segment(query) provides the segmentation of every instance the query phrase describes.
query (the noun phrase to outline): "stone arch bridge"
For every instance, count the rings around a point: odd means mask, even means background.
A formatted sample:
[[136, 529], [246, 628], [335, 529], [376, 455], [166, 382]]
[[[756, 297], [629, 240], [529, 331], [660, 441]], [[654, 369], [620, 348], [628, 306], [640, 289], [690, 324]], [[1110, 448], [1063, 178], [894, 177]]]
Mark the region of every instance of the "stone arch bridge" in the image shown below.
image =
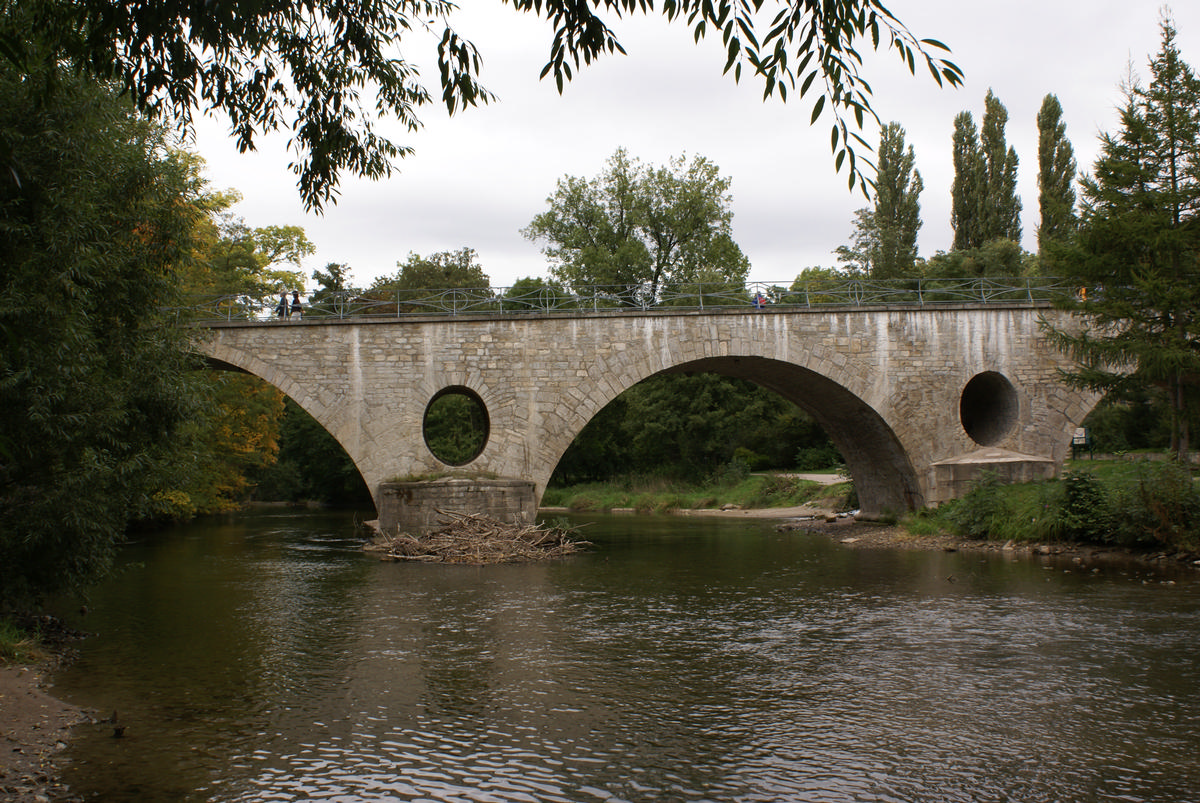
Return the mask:
[[1056, 371], [1069, 363], [1045, 338], [1039, 322], [1063, 315], [1040, 303], [990, 303], [961, 305], [687, 310], [610, 311], [391, 318], [307, 318], [300, 322], [221, 321], [201, 324], [199, 346], [214, 366], [254, 373], [287, 394], [333, 434], [355, 463], [381, 506], [381, 485], [395, 478], [442, 474], [451, 469], [431, 453], [423, 439], [423, 418], [430, 401], [450, 388], [478, 397], [488, 412], [489, 434], [481, 453], [463, 469], [474, 475], [531, 482], [532, 497], [521, 504], [532, 514], [561, 456], [581, 429], [610, 401], [639, 381], [662, 372], [713, 372], [756, 382], [795, 403], [821, 423], [846, 460], [866, 518], [928, 506], [960, 495], [984, 467], [1015, 480], [1051, 476], [1060, 469], [1074, 430], [1099, 397], [1060, 384]]

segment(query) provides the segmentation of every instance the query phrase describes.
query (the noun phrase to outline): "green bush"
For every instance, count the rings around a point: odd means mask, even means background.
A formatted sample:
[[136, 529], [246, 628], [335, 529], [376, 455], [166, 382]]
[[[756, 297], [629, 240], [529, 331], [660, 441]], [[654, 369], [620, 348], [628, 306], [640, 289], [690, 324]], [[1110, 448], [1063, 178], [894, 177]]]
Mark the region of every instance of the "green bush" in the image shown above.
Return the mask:
[[734, 450], [732, 461], [743, 463], [748, 467], [750, 471], [759, 471], [771, 467], [771, 459], [767, 456], [756, 452], [746, 447], [739, 447]]
[[968, 493], [954, 504], [949, 514], [950, 522], [958, 534], [971, 539], [985, 539], [998, 533], [1011, 516], [1002, 484], [995, 473], [985, 472]]
[[716, 486], [734, 486], [743, 482], [750, 476], [751, 470], [749, 465], [745, 462], [735, 458], [717, 469], [710, 481]]
[[1102, 543], [1110, 540], [1114, 525], [1111, 501], [1111, 494], [1094, 474], [1084, 471], [1068, 471], [1062, 476], [1062, 495], [1053, 526], [1059, 537], [1076, 542]]
[[1137, 480], [1119, 489], [1114, 495], [1114, 509], [1120, 512], [1114, 519], [1108, 541], [1129, 546], [1161, 546], [1192, 551], [1200, 547], [1200, 495], [1188, 467], [1171, 462], [1143, 463]]
[[841, 465], [843, 461], [841, 455], [836, 448], [831, 445], [823, 445], [825, 446], [800, 448], [797, 452], [795, 460], [797, 469], [803, 471], [817, 471], [835, 467]]

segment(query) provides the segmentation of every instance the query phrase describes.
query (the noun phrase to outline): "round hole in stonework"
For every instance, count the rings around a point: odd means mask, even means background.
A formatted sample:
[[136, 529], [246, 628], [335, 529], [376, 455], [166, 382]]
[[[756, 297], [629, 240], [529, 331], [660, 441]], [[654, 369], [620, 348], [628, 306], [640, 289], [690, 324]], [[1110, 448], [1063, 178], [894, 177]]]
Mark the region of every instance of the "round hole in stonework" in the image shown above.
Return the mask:
[[993, 446], [999, 443], [1012, 431], [1018, 420], [1019, 402], [1016, 390], [1010, 381], [1000, 373], [989, 371], [975, 375], [964, 387], [960, 400], [960, 420], [964, 429], [970, 438], [981, 446]]
[[433, 396], [426, 408], [423, 419], [423, 436], [428, 449], [441, 462], [454, 466], [466, 465], [478, 457], [485, 447], [489, 436], [490, 424], [486, 406], [478, 394], [464, 386], [451, 386], [441, 390]]

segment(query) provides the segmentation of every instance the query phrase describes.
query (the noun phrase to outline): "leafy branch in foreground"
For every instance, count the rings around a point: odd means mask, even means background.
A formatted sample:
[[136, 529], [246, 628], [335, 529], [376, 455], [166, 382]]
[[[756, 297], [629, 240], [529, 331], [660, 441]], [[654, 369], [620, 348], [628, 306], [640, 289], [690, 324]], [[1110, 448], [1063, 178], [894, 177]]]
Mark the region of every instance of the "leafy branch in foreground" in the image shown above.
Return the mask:
[[[413, 151], [376, 130], [380, 118], [395, 118], [411, 133], [421, 126], [417, 110], [436, 101], [412, 57], [425, 46], [436, 49], [441, 103], [452, 113], [494, 99], [481, 82], [482, 57], [473, 44], [458, 35], [449, 20], [460, 8], [448, 0], [312, 0], [300, 4], [287, 0], [139, 0], [0, 0], [0, 59], [27, 75], [57, 62], [94, 78], [118, 83], [141, 111], [152, 113], [187, 134], [196, 114], [216, 113], [228, 120], [240, 151], [252, 150], [259, 135], [287, 130], [300, 194], [307, 208], [318, 210], [335, 199], [342, 171], [374, 179], [390, 176], [394, 162]], [[809, 122], [815, 123], [828, 106], [834, 117], [829, 136], [836, 169], [847, 168], [849, 186], [867, 192], [871, 182], [855, 149], [871, 147], [859, 134], [868, 118], [875, 120], [870, 86], [860, 74], [862, 43], [895, 51], [911, 73], [922, 60], [937, 84], [961, 85], [962, 70], [936, 53], [948, 51], [941, 41], [917, 38], [877, 0], [789, 0], [664, 0], [659, 10], [670, 21], [683, 21], [697, 40], [718, 31], [725, 49], [725, 71], [738, 80], [745, 71], [762, 78], [764, 98], [816, 93]], [[560, 92], [580, 66], [624, 49], [599, 14], [654, 13], [653, 0], [500, 0], [518, 11], [545, 17], [556, 28], [542, 76], [553, 75]]]

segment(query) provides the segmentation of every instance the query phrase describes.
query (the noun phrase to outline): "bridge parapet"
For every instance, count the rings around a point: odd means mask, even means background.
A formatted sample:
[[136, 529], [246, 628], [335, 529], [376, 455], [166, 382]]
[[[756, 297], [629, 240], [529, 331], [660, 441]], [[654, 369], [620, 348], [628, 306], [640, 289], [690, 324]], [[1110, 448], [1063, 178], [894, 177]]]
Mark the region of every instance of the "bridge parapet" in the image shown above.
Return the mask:
[[321, 292], [303, 302], [298, 315], [289, 315], [292, 305], [286, 294], [282, 306], [277, 296], [224, 295], [193, 298], [176, 310], [181, 319], [193, 321], [267, 321], [305, 317], [348, 319], [476, 315], [572, 313], [607, 311], [641, 314], [654, 310], [706, 310], [774, 307], [805, 308], [884, 306], [935, 306], [953, 304], [1048, 303], [1074, 290], [1059, 279], [1043, 277], [976, 277], [881, 280], [846, 278], [814, 279], [785, 283], [755, 282], [746, 284], [700, 283], [664, 287], [652, 293], [642, 286], [585, 285], [568, 289], [554, 284], [537, 287], [418, 289], [371, 295], [355, 291]]

